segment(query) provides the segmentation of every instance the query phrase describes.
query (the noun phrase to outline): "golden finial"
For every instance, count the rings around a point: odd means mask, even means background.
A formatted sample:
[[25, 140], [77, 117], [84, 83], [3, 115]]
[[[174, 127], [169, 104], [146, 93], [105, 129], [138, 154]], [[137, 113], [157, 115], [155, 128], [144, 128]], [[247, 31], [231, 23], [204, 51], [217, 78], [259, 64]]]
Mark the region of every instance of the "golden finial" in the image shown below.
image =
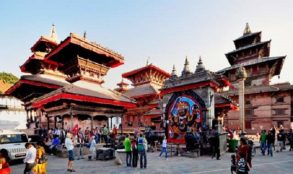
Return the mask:
[[87, 35], [86, 31], [84, 31], [83, 36], [83, 37], [85, 40]]
[[148, 57], [146, 62], [146, 66], [150, 65], [149, 64], [149, 61], [150, 57]]
[[244, 30], [243, 35], [246, 35], [251, 33], [250, 27], [248, 23], [247, 22]]
[[54, 24], [52, 24], [51, 33], [50, 34], [50, 38], [57, 43], [58, 41], [58, 39], [56, 29]]

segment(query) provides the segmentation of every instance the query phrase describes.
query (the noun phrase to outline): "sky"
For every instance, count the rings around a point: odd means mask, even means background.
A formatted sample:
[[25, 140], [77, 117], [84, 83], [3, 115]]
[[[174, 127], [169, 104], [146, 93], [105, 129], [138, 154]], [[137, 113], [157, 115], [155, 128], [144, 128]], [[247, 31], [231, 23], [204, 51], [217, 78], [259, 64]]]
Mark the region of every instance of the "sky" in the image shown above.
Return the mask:
[[233, 40], [242, 36], [245, 25], [248, 21], [252, 32], [262, 31], [262, 40], [271, 40], [271, 56], [287, 56], [281, 72], [280, 78], [274, 76], [272, 83], [289, 82], [293, 83], [293, 0], [287, 0], [209, 0], [104, 0], [61, 0], [11, 0], [0, 2], [0, 71], [10, 72], [20, 77], [22, 74], [19, 68], [31, 54], [30, 48], [41, 35], [49, 35], [52, 23], [56, 26], [58, 38], [61, 42], [72, 32], [82, 35], [86, 31], [88, 40], [93, 41], [118, 52], [125, 57], [125, 64], [110, 70], [105, 80], [104, 86], [115, 88], [117, 83], [121, 81], [121, 74], [141, 67], [146, 65], [147, 58], [153, 64], [171, 73], [173, 63], [176, 67], [177, 73], [181, 75], [186, 55], [190, 63], [190, 69], [194, 71], [200, 55], [205, 67], [213, 72], [230, 66], [224, 54], [235, 49]]

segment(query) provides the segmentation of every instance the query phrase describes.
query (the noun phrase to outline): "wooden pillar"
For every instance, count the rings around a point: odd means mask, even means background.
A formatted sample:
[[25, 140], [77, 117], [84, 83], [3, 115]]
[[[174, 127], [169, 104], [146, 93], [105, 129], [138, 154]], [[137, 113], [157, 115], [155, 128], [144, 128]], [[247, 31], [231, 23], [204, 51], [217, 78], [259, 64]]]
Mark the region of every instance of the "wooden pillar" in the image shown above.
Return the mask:
[[121, 116], [121, 120], [120, 124], [121, 136], [123, 133], [123, 123], [124, 119], [123, 121], [124, 115], [123, 113]]
[[61, 126], [63, 130], [64, 128], [64, 116], [65, 115], [61, 116]]
[[49, 131], [50, 127], [50, 119], [48, 115], [46, 116], [47, 120], [47, 128]]
[[32, 110], [30, 110], [29, 113], [30, 117], [29, 115], [30, 119], [30, 123], [29, 121], [30, 124], [32, 121]]
[[90, 116], [91, 120], [91, 131], [93, 131], [93, 116]]
[[112, 118], [113, 120], [113, 116], [109, 117], [111, 118], [111, 124], [109, 129], [112, 130], [113, 122]]
[[28, 119], [26, 119], [28, 123], [29, 119], [29, 112], [30, 111], [26, 110], [26, 117]]
[[54, 127], [56, 130], [57, 126], [57, 116], [54, 116]]
[[70, 106], [70, 128], [72, 131], [73, 127], [73, 117], [72, 106]]
[[109, 129], [109, 117], [107, 117], [107, 126]]

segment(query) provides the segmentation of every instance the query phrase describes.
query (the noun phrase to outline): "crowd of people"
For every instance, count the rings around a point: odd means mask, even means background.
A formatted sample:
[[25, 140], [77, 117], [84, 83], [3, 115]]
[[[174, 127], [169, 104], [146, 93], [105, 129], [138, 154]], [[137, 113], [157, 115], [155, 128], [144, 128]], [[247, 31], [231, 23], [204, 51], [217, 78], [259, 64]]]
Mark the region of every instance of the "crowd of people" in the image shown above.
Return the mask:
[[[99, 128], [97, 127], [91, 131], [90, 131], [88, 126], [84, 131], [76, 125], [71, 131], [58, 128], [49, 130], [43, 129], [37, 130], [40, 137], [40, 141], [35, 143], [27, 143], [25, 146], [27, 150], [26, 156], [24, 160], [25, 165], [24, 174], [28, 174], [32, 173], [37, 174], [46, 174], [47, 159], [46, 154], [56, 155], [59, 151], [60, 153], [64, 147], [67, 151], [68, 160], [67, 171], [70, 172], [75, 172], [73, 165], [76, 156], [76, 160], [84, 159], [83, 148], [88, 146], [90, 153], [88, 159], [95, 158], [96, 154], [96, 143], [109, 143], [112, 139], [116, 137], [118, 131], [115, 125], [110, 133], [108, 126], [104, 125], [103, 127]], [[1, 157], [6, 155], [0, 152], [0, 167], [5, 168], [6, 164], [5, 158], [2, 159]]]
[[[96, 147], [97, 143], [108, 143], [117, 138], [117, 129], [115, 125], [112, 131], [110, 131], [105, 124], [102, 128], [94, 128], [91, 132], [88, 127], [84, 131], [80, 128], [75, 128], [71, 130], [51, 129], [47, 131], [43, 129], [39, 130], [39, 135], [45, 140], [35, 143], [26, 143], [27, 154], [24, 160], [25, 166], [24, 173], [29, 174], [33, 172], [35, 174], [46, 174], [47, 160], [46, 153], [51, 154], [55, 154], [59, 149], [66, 148], [68, 157], [67, 170], [69, 172], [75, 172], [74, 165], [74, 159], [84, 159], [83, 148], [85, 147], [89, 148], [89, 159], [95, 159], [97, 151]], [[150, 134], [138, 132], [133, 135], [126, 134], [123, 138], [123, 144], [126, 154], [126, 166], [136, 168], [139, 164], [141, 168], [147, 168], [147, 153], [148, 147], [152, 145], [145, 136]], [[216, 159], [220, 160], [220, 142], [219, 133], [214, 129], [202, 131], [201, 129], [191, 130], [193, 129], [188, 129], [185, 136], [186, 148], [187, 151], [192, 151], [199, 148], [201, 151], [205, 144], [209, 144], [208, 148], [212, 158], [216, 157]], [[289, 151], [293, 151], [293, 132], [291, 128], [287, 133], [282, 128], [276, 131], [277, 129], [273, 128], [268, 131], [263, 130], [259, 136], [260, 147], [260, 151], [262, 155], [266, 154], [272, 156], [274, 151], [281, 152], [285, 149], [286, 141], [289, 142]], [[235, 172], [239, 174], [247, 174], [252, 166], [252, 161], [251, 163], [253, 146], [247, 138], [242, 134], [240, 134], [240, 144], [235, 154], [231, 155], [231, 173]], [[3, 174], [9, 174], [12, 173], [6, 160], [8, 155], [4, 151], [0, 151], [0, 169]], [[159, 157], [164, 156], [167, 161], [168, 157], [168, 141], [165, 135], [159, 142], [161, 145], [161, 150]]]
[[[289, 151], [292, 151], [293, 149], [293, 134], [292, 129], [289, 129], [288, 133], [287, 134], [283, 128], [281, 128], [276, 134], [276, 130], [275, 128], [271, 128], [269, 131], [263, 130], [261, 131], [260, 138], [260, 148], [263, 156], [266, 152], [267, 150], [267, 155], [273, 156], [273, 151], [280, 152], [281, 152], [286, 149], [286, 143], [288, 140], [289, 144]], [[276, 142], [277, 139], [277, 144]]]
[[129, 134], [127, 134], [123, 143], [124, 145], [125, 150], [126, 154], [126, 166], [128, 167], [132, 167], [136, 168], [137, 167], [138, 159], [140, 159], [140, 168], [146, 168], [147, 166], [147, 156], [148, 144], [146, 139], [143, 134], [139, 134], [139, 137], [135, 134], [131, 139]]

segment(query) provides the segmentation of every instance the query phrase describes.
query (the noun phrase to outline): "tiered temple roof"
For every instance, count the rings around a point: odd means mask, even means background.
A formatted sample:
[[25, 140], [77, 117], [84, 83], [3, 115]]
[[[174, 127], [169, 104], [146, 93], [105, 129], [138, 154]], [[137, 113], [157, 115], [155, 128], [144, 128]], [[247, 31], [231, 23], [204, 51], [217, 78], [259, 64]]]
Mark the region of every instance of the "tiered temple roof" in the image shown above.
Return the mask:
[[226, 53], [226, 56], [230, 64], [232, 65], [236, 64], [255, 59], [258, 59], [264, 57], [268, 57], [270, 54], [270, 44], [271, 40], [267, 41], [261, 41], [261, 32], [259, 32], [251, 33], [250, 28], [248, 24], [247, 23], [243, 34], [244, 35], [233, 41], [235, 45], [236, 50]]
[[248, 24], [246, 24], [245, 29], [243, 35], [235, 40], [234, 41], [235, 46], [236, 50], [226, 53], [226, 56], [231, 66], [218, 71], [217, 73], [222, 74], [228, 77], [231, 82], [236, 82], [237, 78], [236, 75], [236, 71], [241, 65], [245, 68], [248, 75], [245, 84], [246, 86], [255, 85], [269, 85], [270, 79], [274, 76], [280, 74], [284, 60], [285, 60], [286, 56], [278, 56], [270, 57], [270, 46], [271, 40], [267, 41], [261, 41], [261, 32], [256, 32], [252, 33]]
[[21, 76], [20, 80], [17, 82], [10, 88], [6, 91], [6, 94], [12, 95], [17, 98], [25, 102], [29, 101], [34, 98], [42, 96], [44, 94], [52, 91], [62, 87], [67, 84], [70, 84], [62, 78], [54, 77], [44, 74], [37, 74], [35, 75], [27, 75]]
[[114, 89], [117, 91], [122, 93], [128, 90], [128, 86], [129, 84], [125, 82], [124, 83], [123, 77], [120, 83], [117, 83], [118, 88]]
[[191, 89], [195, 87], [203, 87], [209, 85], [213, 87], [214, 88], [219, 88], [224, 86], [231, 85], [230, 84], [226, 77], [223, 75], [218, 74], [205, 69], [205, 68], [200, 57], [196, 69], [194, 73], [192, 73], [189, 71], [187, 72], [188, 68], [189, 69], [188, 65], [188, 61], [186, 58], [184, 68], [180, 77], [176, 77], [178, 76], [174, 73], [174, 66], [172, 72], [172, 77], [165, 81], [164, 85], [162, 89], [162, 93], [168, 93], [182, 90], [183, 88], [186, 89], [190, 88]]
[[97, 113], [109, 112], [110, 110], [118, 112], [121, 116], [125, 108], [131, 108], [136, 105], [132, 100], [119, 92], [108, 89], [101, 86], [103, 76], [105, 76], [110, 68], [116, 67], [124, 63], [123, 56], [107, 48], [93, 42], [88, 41], [85, 37], [81, 37], [72, 33], [63, 41], [59, 45], [58, 42], [55, 26], [53, 26], [50, 37], [41, 36], [31, 49], [33, 54], [21, 67], [21, 71], [33, 74], [23, 76], [16, 84], [9, 89], [6, 93], [17, 97], [26, 102], [26, 108], [35, 110], [40, 109], [47, 111], [51, 114], [63, 110], [68, 110], [69, 105], [76, 104], [75, 113], [79, 112], [80, 107], [85, 107], [84, 111], [89, 113], [96, 107], [104, 107], [104, 109], [95, 111], [102, 111]]
[[60, 101], [65, 101], [67, 100], [80, 102], [87, 103], [93, 103], [105, 105], [111, 105], [129, 108], [131, 108], [135, 106], [131, 99], [120, 93], [110, 90], [99, 85], [88, 82], [84, 82], [81, 81], [77, 82], [73, 83], [75, 84], [69, 84], [63, 87], [49, 93], [34, 100], [34, 102], [33, 106], [37, 108], [46, 105]]
[[130, 97], [134, 98], [138, 98], [155, 95], [158, 95], [160, 91], [159, 90], [162, 86], [165, 80], [170, 77], [170, 74], [154, 65], [150, 64], [141, 68], [122, 74], [122, 77], [125, 78], [129, 79], [133, 84], [134, 88], [132, 88], [124, 92], [124, 94]]

